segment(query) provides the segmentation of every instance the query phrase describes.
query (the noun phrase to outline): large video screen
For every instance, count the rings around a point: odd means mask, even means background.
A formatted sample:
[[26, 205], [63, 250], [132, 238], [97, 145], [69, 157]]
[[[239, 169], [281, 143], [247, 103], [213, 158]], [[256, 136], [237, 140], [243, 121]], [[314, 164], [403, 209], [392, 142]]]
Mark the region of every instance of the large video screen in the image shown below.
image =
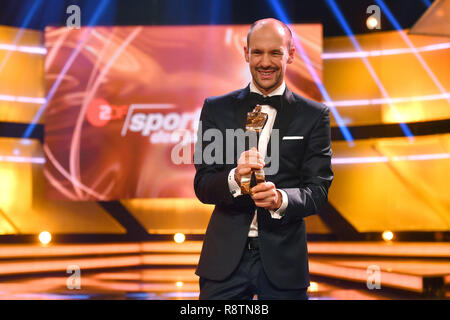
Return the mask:
[[[47, 53], [45, 63], [45, 82], [48, 99], [45, 115], [45, 137], [44, 148], [46, 159], [44, 172], [47, 183], [47, 194], [50, 199], [73, 200], [97, 200], [102, 201], [132, 198], [194, 198], [193, 181], [195, 169], [187, 150], [192, 152], [201, 108], [206, 97], [223, 94], [247, 86], [252, 78], [243, 54], [249, 25], [228, 26], [148, 26], [86, 27], [79, 29], [47, 28], [45, 34]], [[297, 44], [303, 50], [297, 50], [295, 62], [287, 67], [286, 84], [294, 92], [315, 100], [322, 100], [314, 81], [313, 72], [321, 78], [322, 28], [320, 24], [291, 25]], [[173, 159], [176, 149], [184, 156]], [[308, 56], [308, 65], [299, 52]]]

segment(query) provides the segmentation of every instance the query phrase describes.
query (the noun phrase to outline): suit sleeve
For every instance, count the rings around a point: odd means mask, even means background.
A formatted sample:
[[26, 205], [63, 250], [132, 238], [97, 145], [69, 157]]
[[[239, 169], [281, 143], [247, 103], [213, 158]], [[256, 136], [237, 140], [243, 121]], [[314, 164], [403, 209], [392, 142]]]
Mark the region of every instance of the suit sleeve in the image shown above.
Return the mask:
[[[206, 163], [203, 155], [205, 148], [208, 144], [213, 142], [203, 141], [202, 134], [209, 129], [218, 129], [215, 122], [209, 101], [206, 98], [201, 112], [194, 154], [194, 164], [196, 169], [196, 173], [194, 179], [194, 186], [195, 194], [202, 203], [218, 205], [233, 205], [235, 201], [229, 189], [228, 177], [230, 170], [225, 169], [224, 161], [221, 163]], [[224, 148], [224, 143], [222, 143], [222, 148]]]
[[295, 218], [302, 218], [316, 213], [328, 200], [328, 190], [333, 179], [333, 174], [331, 166], [331, 156], [332, 158], [329, 107], [325, 107], [314, 126], [310, 134], [303, 164], [301, 169], [302, 185], [297, 188], [283, 188], [288, 197], [288, 205], [286, 209], [285, 214]]

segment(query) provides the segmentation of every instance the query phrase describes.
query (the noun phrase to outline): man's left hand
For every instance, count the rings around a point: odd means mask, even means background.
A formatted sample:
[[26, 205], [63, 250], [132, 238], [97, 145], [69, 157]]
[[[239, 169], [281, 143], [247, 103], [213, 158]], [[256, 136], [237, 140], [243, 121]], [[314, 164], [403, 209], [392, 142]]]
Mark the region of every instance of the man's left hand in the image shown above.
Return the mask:
[[254, 201], [256, 206], [270, 210], [276, 210], [281, 207], [282, 201], [282, 196], [280, 192], [276, 189], [275, 185], [271, 182], [264, 182], [258, 184], [251, 189], [251, 197]]

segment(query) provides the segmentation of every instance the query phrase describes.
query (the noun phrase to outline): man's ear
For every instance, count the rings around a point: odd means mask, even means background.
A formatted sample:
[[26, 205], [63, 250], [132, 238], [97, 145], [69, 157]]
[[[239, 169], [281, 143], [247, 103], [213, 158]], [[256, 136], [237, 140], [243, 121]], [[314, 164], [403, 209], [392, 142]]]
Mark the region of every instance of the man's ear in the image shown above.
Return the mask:
[[249, 51], [247, 46], [244, 46], [244, 50], [245, 58], [246, 62], [249, 63]]
[[292, 44], [289, 54], [289, 56], [287, 62], [289, 64], [291, 64], [293, 62], [295, 54], [295, 48]]

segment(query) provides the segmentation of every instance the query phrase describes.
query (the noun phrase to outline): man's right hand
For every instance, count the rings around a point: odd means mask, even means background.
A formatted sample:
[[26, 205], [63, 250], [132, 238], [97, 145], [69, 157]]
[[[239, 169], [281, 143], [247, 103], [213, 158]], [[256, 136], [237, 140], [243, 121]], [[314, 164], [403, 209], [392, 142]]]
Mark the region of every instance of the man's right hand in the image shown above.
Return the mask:
[[241, 154], [239, 159], [237, 168], [236, 168], [234, 177], [239, 186], [241, 185], [241, 177], [250, 173], [252, 169], [262, 169], [265, 165], [262, 155], [258, 152], [256, 148], [251, 149], [246, 151]]

